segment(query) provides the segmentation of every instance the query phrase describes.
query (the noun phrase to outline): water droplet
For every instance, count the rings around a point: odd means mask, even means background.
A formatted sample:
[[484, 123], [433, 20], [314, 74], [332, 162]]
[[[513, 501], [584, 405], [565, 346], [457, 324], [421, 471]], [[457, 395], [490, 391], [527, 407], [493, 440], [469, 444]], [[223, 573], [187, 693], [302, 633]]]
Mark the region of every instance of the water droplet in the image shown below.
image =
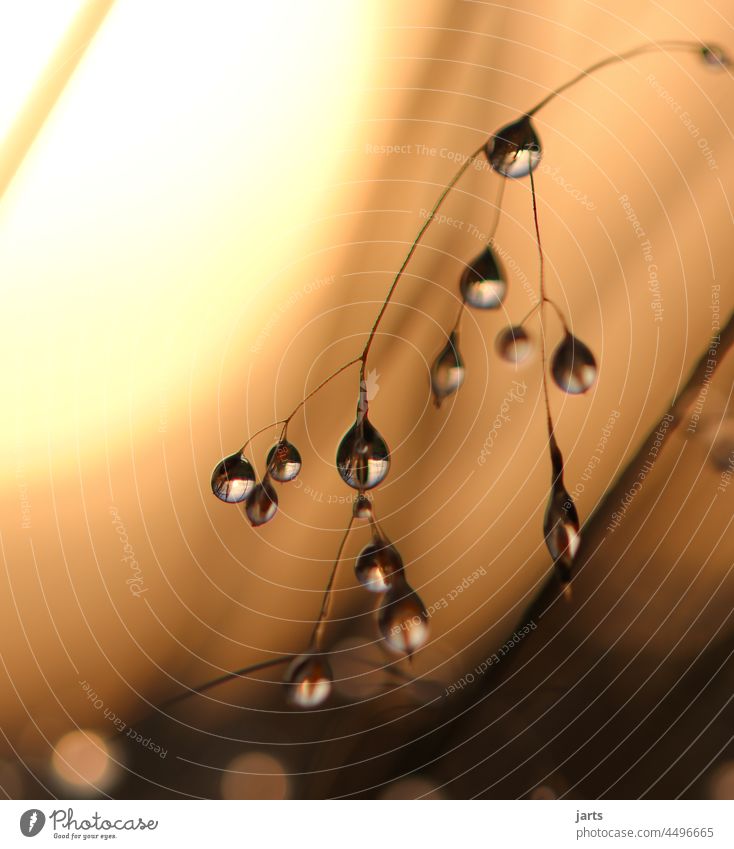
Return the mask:
[[596, 364], [593, 354], [586, 345], [571, 334], [567, 332], [564, 338], [555, 351], [551, 363], [551, 370], [554, 381], [562, 391], [575, 395], [585, 393], [594, 384], [597, 372]]
[[387, 540], [382, 537], [375, 535], [372, 541], [365, 546], [357, 557], [355, 568], [355, 573], [360, 584], [370, 591], [377, 593], [384, 593], [390, 588], [396, 575], [402, 576], [403, 562], [396, 548]]
[[722, 47], [716, 44], [707, 44], [702, 47], [701, 54], [704, 62], [711, 67], [717, 69], [723, 69], [729, 67], [731, 63], [730, 57]]
[[321, 656], [306, 654], [295, 659], [286, 673], [285, 681], [288, 686], [288, 698], [291, 703], [302, 708], [314, 708], [322, 704], [331, 693], [333, 677], [328, 661]]
[[540, 141], [529, 116], [525, 115], [517, 121], [503, 127], [490, 138], [485, 147], [485, 152], [492, 168], [504, 176], [512, 178], [519, 178], [527, 175], [538, 166], [542, 154]]
[[374, 514], [372, 503], [364, 494], [360, 493], [354, 502], [353, 507], [353, 515], [356, 519], [371, 520]]
[[530, 356], [534, 349], [534, 345], [527, 331], [521, 326], [510, 326], [501, 331], [496, 338], [496, 346], [499, 356], [507, 362], [517, 365], [523, 362]]
[[214, 495], [221, 500], [230, 503], [236, 503], [245, 500], [255, 485], [256, 479], [255, 473], [251, 464], [240, 452], [236, 453], [221, 460], [214, 469], [211, 478], [211, 485]]
[[284, 440], [279, 442], [270, 449], [267, 456], [267, 461], [268, 472], [273, 479], [279, 482], [288, 482], [296, 478], [301, 469], [301, 457], [296, 447], [288, 441]]
[[570, 579], [572, 565], [581, 541], [578, 515], [573, 501], [559, 476], [554, 481], [545, 515], [544, 524], [545, 541], [561, 580], [565, 585]]
[[435, 359], [431, 369], [431, 384], [435, 406], [439, 408], [443, 400], [458, 390], [465, 378], [465, 368], [458, 347], [458, 334], [451, 331], [446, 345]]
[[253, 526], [257, 527], [270, 521], [274, 516], [277, 511], [278, 505], [278, 499], [277, 494], [273, 486], [266, 479], [262, 482], [256, 485], [249, 495], [246, 502], [245, 509], [246, 515]]
[[488, 246], [470, 262], [464, 270], [460, 279], [460, 289], [462, 297], [469, 306], [479, 309], [497, 309], [504, 301], [507, 291], [507, 284], [504, 271], [491, 248]]
[[379, 629], [388, 646], [397, 653], [410, 655], [425, 645], [429, 637], [428, 615], [420, 598], [404, 580], [394, 583], [387, 593], [378, 614]]
[[371, 424], [366, 414], [359, 414], [354, 424], [343, 437], [338, 448], [336, 458], [337, 470], [344, 481], [350, 486], [359, 490], [368, 490], [378, 485], [387, 475], [390, 463], [389, 449], [380, 434]]

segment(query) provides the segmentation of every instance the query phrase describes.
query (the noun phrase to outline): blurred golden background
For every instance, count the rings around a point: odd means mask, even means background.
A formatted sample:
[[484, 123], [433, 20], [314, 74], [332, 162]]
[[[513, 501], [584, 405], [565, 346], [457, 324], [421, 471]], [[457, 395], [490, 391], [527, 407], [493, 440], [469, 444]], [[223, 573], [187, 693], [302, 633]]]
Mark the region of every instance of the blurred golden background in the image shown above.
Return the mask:
[[[239, 508], [217, 502], [208, 486], [212, 467], [256, 430], [283, 416], [340, 364], [358, 355], [391, 280], [433, 201], [466, 154], [584, 66], [650, 39], [714, 40], [734, 50], [730, 4], [412, 2], [142, 2], [32, 2], [2, 5], [0, 131], [3, 399], [1, 657], [0, 715], [3, 739], [0, 785], [7, 795], [214, 796], [634, 796], [731, 795], [732, 490], [721, 483], [734, 443], [729, 407], [733, 366], [725, 360], [708, 391], [695, 434], [680, 426], [615, 529], [605, 531], [620, 500], [601, 501], [659, 421], [731, 307], [734, 81], [689, 54], [651, 55], [603, 70], [556, 100], [536, 117], [545, 155], [536, 177], [549, 292], [600, 362], [599, 382], [587, 397], [551, 396], [570, 491], [584, 521], [594, 516], [571, 606], [558, 605], [541, 528], [550, 478], [537, 357], [516, 373], [493, 352], [496, 332], [526, 314], [537, 292], [538, 267], [528, 181], [509, 181], [496, 240], [510, 275], [510, 292], [500, 313], [466, 314], [461, 335], [468, 380], [456, 398], [436, 412], [430, 402], [428, 369], [456, 312], [459, 273], [490, 227], [500, 178], [486, 167], [469, 170], [415, 255], [381, 326], [370, 360], [379, 387], [369, 410], [394, 454], [390, 476], [374, 494], [380, 521], [404, 557], [412, 584], [433, 612], [430, 645], [392, 672], [375, 640], [370, 601], [355, 583], [350, 561], [368, 537], [354, 533], [339, 574], [330, 643], [339, 648], [337, 698], [314, 715], [294, 714], [283, 703], [278, 671], [220, 688], [162, 715], [154, 705], [225, 671], [305, 648], [351, 503], [334, 467], [336, 444], [355, 417], [357, 371], [346, 372], [322, 391], [288, 429], [305, 460], [301, 479], [281, 489], [281, 509], [274, 522], [254, 531]], [[457, 692], [445, 693], [531, 621], [536, 625], [500, 663]], [[524, 387], [502, 427], [493, 423], [515, 380]], [[276, 431], [257, 437], [252, 454], [261, 472]], [[447, 604], [441, 602], [479, 569], [481, 575]], [[561, 329], [549, 315], [550, 343]]]

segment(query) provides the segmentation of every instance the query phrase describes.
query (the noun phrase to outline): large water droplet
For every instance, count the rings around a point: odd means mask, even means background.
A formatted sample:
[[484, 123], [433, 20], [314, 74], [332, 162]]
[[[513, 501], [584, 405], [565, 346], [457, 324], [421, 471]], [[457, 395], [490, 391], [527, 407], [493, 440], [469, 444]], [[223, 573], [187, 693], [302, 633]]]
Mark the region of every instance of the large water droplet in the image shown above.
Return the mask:
[[460, 289], [462, 297], [469, 306], [480, 309], [496, 309], [502, 304], [507, 292], [507, 286], [506, 277], [500, 263], [491, 248], [487, 246], [480, 254], [476, 256], [464, 270], [460, 279]]
[[295, 659], [286, 673], [285, 680], [288, 687], [288, 698], [291, 703], [302, 708], [314, 708], [322, 704], [331, 693], [333, 677], [328, 661], [322, 656], [306, 654]]
[[378, 485], [387, 475], [390, 463], [389, 449], [380, 434], [371, 424], [366, 414], [359, 414], [354, 424], [343, 437], [337, 450], [336, 463], [339, 474], [348, 485], [359, 490], [368, 490]]
[[458, 334], [451, 331], [446, 345], [435, 359], [431, 369], [431, 384], [435, 406], [439, 408], [443, 399], [457, 391], [464, 381], [465, 375], [465, 368], [458, 347]]
[[496, 339], [496, 349], [501, 358], [510, 363], [517, 365], [521, 363], [527, 359], [533, 351], [534, 347], [532, 340], [526, 330], [521, 326], [511, 326], [501, 330]]
[[410, 655], [425, 645], [429, 637], [428, 615], [422, 601], [412, 588], [404, 580], [395, 582], [388, 591], [378, 613], [378, 621], [379, 629], [388, 646], [397, 653]]
[[221, 460], [213, 470], [211, 481], [212, 492], [221, 500], [230, 503], [236, 503], [245, 500], [255, 485], [256, 479], [255, 473], [251, 464], [240, 452], [236, 453]]
[[285, 440], [279, 442], [270, 449], [266, 460], [269, 474], [275, 480], [279, 482], [287, 482], [296, 478], [301, 469], [301, 458], [296, 446]]
[[398, 551], [388, 540], [376, 535], [371, 542], [364, 547], [357, 558], [355, 566], [355, 574], [360, 583], [371, 592], [380, 593], [386, 592], [392, 584], [396, 575], [402, 577], [403, 563]]
[[568, 582], [571, 576], [570, 571], [580, 544], [579, 521], [577, 512], [573, 501], [562, 483], [562, 479], [558, 477], [553, 484], [545, 515], [544, 524], [545, 541], [561, 580], [564, 584]]
[[249, 495], [246, 502], [245, 509], [246, 515], [253, 526], [259, 526], [268, 522], [272, 519], [277, 511], [278, 505], [278, 499], [277, 494], [273, 486], [266, 480], [255, 486]]
[[490, 138], [485, 147], [485, 152], [492, 168], [504, 176], [512, 178], [519, 178], [527, 175], [538, 166], [541, 158], [541, 144], [530, 118], [527, 114], [517, 121], [503, 127]]
[[731, 65], [731, 60], [728, 54], [722, 47], [716, 44], [707, 44], [702, 47], [701, 54], [704, 62], [711, 67], [717, 69], [725, 69]]
[[557, 386], [565, 392], [575, 395], [585, 393], [595, 382], [597, 371], [595, 359], [589, 348], [582, 342], [566, 331], [566, 335], [553, 354], [551, 365], [552, 376]]

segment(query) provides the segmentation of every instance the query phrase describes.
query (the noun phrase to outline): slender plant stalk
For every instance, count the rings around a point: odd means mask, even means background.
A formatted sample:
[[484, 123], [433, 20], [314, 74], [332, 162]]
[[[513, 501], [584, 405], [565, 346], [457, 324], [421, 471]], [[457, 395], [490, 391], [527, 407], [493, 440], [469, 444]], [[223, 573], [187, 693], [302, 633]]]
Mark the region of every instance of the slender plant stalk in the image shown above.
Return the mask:
[[[361, 354], [340, 367], [301, 400], [286, 418], [278, 420], [259, 430], [245, 443], [244, 449], [254, 437], [274, 426], [281, 424], [287, 425], [293, 417], [308, 401], [343, 371], [360, 361], [360, 383], [364, 383], [368, 356], [377, 331], [402, 276], [422, 239], [448, 195], [468, 169], [485, 150], [483, 145], [469, 155], [442, 191], [408, 251], [395, 276], [373, 324]], [[602, 68], [648, 53], [678, 51], [699, 52], [703, 45], [693, 41], [671, 40], [640, 44], [623, 53], [607, 57], [592, 64], [552, 91], [524, 114], [531, 118], [562, 93]], [[500, 185], [496, 214], [489, 243], [491, 243], [499, 222], [505, 179], [503, 178]], [[544, 298], [544, 302], [550, 303], [567, 330], [567, 326], [562, 311], [551, 299]], [[465, 306], [462, 301], [455, 327], [459, 324]], [[522, 325], [537, 307], [537, 304], [520, 324]], [[532, 182], [532, 170], [530, 176]]]
[[605, 67], [634, 58], [643, 54], [662, 51], [667, 52], [677, 51], [696, 52], [700, 51], [703, 45], [694, 41], [665, 40], [638, 45], [623, 53], [607, 57], [592, 64], [552, 91], [526, 113], [527, 117], [532, 117], [561, 94], [579, 82]]
[[286, 655], [253, 664], [243, 668], [223, 675], [196, 687], [191, 688], [161, 704], [158, 709], [164, 710], [189, 698], [194, 695], [200, 694], [214, 687], [238, 678], [248, 679], [252, 673], [275, 667], [289, 662], [294, 659], [297, 655]]
[[539, 259], [539, 298], [541, 314], [541, 330], [540, 337], [542, 380], [542, 385], [547, 421], [549, 440], [555, 443], [554, 434], [554, 427], [551, 413], [547, 381], [547, 366], [545, 336], [545, 327], [543, 319], [543, 309], [547, 299], [545, 291], [545, 264], [540, 232], [534, 176], [532, 168], [529, 173], [530, 179], [533, 216]]
[[333, 592], [333, 587], [341, 557], [354, 522], [354, 517], [352, 514], [340, 543], [325, 590], [320, 611], [312, 633], [311, 644], [314, 651], [321, 651], [323, 647], [323, 639], [326, 625], [331, 607]]
[[465, 160], [452, 178], [442, 191], [410, 247], [401, 265], [396, 274], [370, 331], [361, 356], [362, 363], [360, 373], [360, 380], [364, 382], [368, 355], [380, 323], [403, 274], [422, 238], [437, 214], [444, 201], [463, 175], [482, 153], [485, 148], [483, 144]]

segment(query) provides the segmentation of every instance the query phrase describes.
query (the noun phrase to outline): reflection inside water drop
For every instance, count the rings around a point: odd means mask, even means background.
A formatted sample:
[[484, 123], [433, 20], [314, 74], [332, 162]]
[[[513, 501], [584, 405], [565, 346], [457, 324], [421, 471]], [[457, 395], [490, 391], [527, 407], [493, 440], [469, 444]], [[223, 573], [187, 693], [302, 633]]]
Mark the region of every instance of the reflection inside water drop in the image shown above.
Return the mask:
[[247, 517], [253, 526], [257, 527], [270, 521], [274, 516], [277, 511], [278, 505], [278, 497], [274, 488], [267, 479], [257, 484], [248, 497], [246, 502], [245, 509]]
[[325, 657], [317, 655], [306, 654], [296, 658], [286, 672], [285, 681], [288, 687], [288, 699], [294, 705], [303, 708], [314, 708], [325, 702], [331, 692], [333, 677], [329, 664]]
[[394, 584], [387, 593], [378, 613], [378, 623], [379, 629], [387, 645], [395, 652], [409, 656], [425, 645], [429, 637], [428, 615], [422, 601], [416, 592], [404, 581], [394, 582]]
[[396, 577], [402, 577], [403, 562], [396, 548], [385, 539], [376, 535], [362, 550], [358, 556], [355, 565], [355, 573], [360, 584], [371, 592], [382, 593], [387, 592]]
[[279, 482], [289, 482], [296, 478], [301, 469], [301, 457], [296, 447], [286, 440], [279, 442], [269, 450], [266, 461], [269, 475], [275, 480]]
[[470, 306], [479, 309], [497, 309], [504, 301], [507, 291], [507, 284], [504, 272], [491, 247], [487, 246], [482, 252], [471, 261], [464, 270], [460, 279], [460, 289], [463, 300]]
[[567, 582], [571, 576], [570, 571], [580, 544], [579, 521], [575, 505], [560, 479], [557, 479], [552, 488], [546, 511], [544, 522], [545, 541], [562, 582]]
[[444, 399], [457, 391], [463, 383], [465, 376], [465, 370], [458, 346], [458, 336], [457, 332], [451, 332], [445, 346], [437, 356], [431, 368], [431, 385], [435, 407], [439, 407]]
[[256, 479], [255, 473], [251, 464], [239, 451], [220, 461], [214, 469], [211, 478], [211, 485], [212, 491], [220, 500], [230, 503], [237, 503], [245, 500], [255, 485]]
[[589, 348], [582, 342], [567, 331], [564, 338], [553, 353], [551, 364], [551, 371], [553, 379], [557, 386], [565, 392], [572, 395], [582, 394], [589, 390], [595, 382], [597, 371], [595, 359]]
[[368, 490], [378, 485], [387, 475], [390, 463], [390, 457], [387, 445], [377, 430], [373, 427], [366, 414], [359, 416], [353, 425], [343, 437], [337, 450], [336, 463], [339, 474], [348, 485], [359, 490]]
[[516, 178], [524, 177], [537, 168], [541, 158], [541, 144], [530, 118], [527, 114], [517, 121], [503, 127], [490, 138], [485, 147], [485, 152], [492, 168], [505, 177]]
[[532, 340], [526, 330], [521, 326], [511, 326], [501, 330], [496, 339], [496, 348], [498, 353], [502, 359], [511, 364], [518, 365], [526, 360], [530, 356], [533, 351], [534, 347]]

